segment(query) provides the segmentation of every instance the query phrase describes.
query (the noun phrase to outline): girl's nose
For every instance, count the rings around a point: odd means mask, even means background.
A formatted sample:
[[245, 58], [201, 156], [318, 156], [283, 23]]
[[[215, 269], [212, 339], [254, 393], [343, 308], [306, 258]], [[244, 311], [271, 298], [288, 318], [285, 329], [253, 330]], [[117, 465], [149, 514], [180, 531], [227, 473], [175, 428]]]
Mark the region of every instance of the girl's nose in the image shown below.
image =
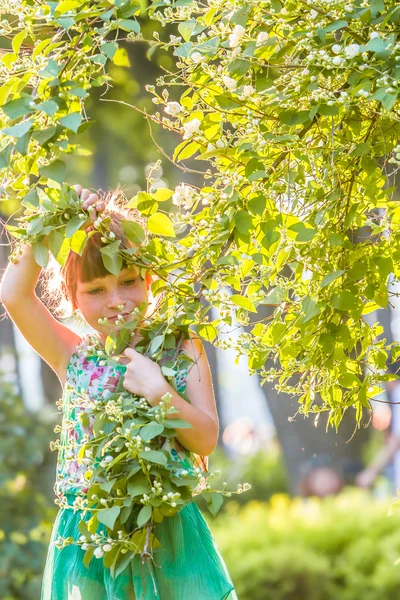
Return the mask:
[[110, 292], [107, 299], [107, 307], [110, 309], [118, 309], [119, 306], [124, 304], [124, 303], [121, 298], [119, 293], [116, 289], [114, 292]]

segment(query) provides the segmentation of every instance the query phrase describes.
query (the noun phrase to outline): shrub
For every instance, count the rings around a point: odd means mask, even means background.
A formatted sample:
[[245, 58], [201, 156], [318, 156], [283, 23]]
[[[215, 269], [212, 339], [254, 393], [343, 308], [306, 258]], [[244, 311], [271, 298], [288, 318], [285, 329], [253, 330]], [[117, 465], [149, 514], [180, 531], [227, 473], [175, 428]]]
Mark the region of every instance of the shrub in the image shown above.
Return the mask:
[[388, 502], [373, 500], [367, 493], [356, 490], [346, 490], [342, 495], [321, 501], [314, 498], [305, 500], [297, 498], [292, 500], [285, 495], [276, 495], [267, 503], [253, 501], [242, 507], [232, 501], [218, 520], [210, 523], [215, 538], [234, 581], [240, 600], [338, 600], [393, 600], [400, 591], [400, 568], [394, 564], [400, 554], [400, 515], [387, 516]]

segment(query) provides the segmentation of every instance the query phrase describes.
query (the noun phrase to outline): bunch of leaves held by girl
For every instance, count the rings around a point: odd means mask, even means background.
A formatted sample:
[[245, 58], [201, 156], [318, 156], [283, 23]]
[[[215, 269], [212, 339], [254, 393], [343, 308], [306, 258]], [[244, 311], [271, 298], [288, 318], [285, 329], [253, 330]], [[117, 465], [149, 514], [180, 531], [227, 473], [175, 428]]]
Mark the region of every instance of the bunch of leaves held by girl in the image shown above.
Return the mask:
[[[59, 406], [64, 418], [56, 430], [61, 436], [52, 446], [58, 450], [57, 474], [55, 486], [56, 502], [60, 507], [54, 527], [43, 578], [42, 599], [155, 598], [185, 600], [193, 598], [236, 599], [234, 587], [218, 549], [193, 497], [203, 495], [213, 516], [218, 512], [224, 497], [247, 490], [250, 484], [238, 485], [236, 492], [214, 489], [213, 480], [219, 472], [208, 472], [208, 458], [217, 444], [219, 426], [208, 362], [200, 339], [189, 330], [185, 316], [186, 298], [182, 303], [182, 287], [173, 284], [157, 264], [158, 245], [147, 230], [142, 215], [128, 207], [119, 191], [103, 199], [78, 185], [71, 189], [65, 184], [58, 189], [35, 189], [24, 198], [25, 211], [16, 226], [7, 226], [16, 241], [1, 286], [1, 300], [24, 337], [57, 374], [64, 387]], [[56, 318], [79, 314], [89, 333], [80, 336]], [[34, 292], [42, 271], [50, 311]]]

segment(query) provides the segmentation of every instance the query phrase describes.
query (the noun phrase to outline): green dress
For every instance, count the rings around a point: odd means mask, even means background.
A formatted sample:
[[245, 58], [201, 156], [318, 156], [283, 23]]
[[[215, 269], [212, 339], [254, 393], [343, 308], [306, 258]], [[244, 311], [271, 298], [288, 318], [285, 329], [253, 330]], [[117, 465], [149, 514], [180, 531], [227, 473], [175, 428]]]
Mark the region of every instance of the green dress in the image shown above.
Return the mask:
[[[88, 490], [88, 483], [85, 478], [86, 466], [78, 463], [77, 456], [83, 436], [92, 436], [93, 417], [87, 409], [74, 402], [74, 393], [85, 391], [92, 397], [105, 398], [114, 391], [119, 379], [126, 369], [124, 365], [108, 364], [106, 360], [93, 356], [85, 357], [85, 350], [93, 341], [91, 335], [85, 335], [70, 360], [61, 406], [63, 417], [58, 456], [56, 482], [54, 488], [58, 503], [71, 506], [60, 508], [54, 524], [43, 576], [41, 600], [238, 600], [232, 581], [206, 522], [196, 504], [192, 501], [173, 517], [167, 517], [160, 523], [156, 523], [156, 535], [162, 546], [154, 552], [154, 564], [151, 574], [147, 563], [143, 566], [139, 556], [135, 556], [121, 574], [113, 580], [102, 559], [93, 558], [87, 569], [83, 563], [84, 551], [80, 546], [73, 544], [60, 549], [55, 545], [59, 536], [78, 540], [81, 534], [77, 528], [83, 512], [71, 507], [78, 496], [85, 496]], [[193, 469], [199, 457], [186, 450], [173, 439], [166, 440], [164, 448], [169, 450], [185, 470]], [[176, 391], [183, 393], [185, 389], [187, 372], [181, 371], [175, 379]], [[105, 525], [99, 524], [98, 533], [106, 530]], [[88, 413], [89, 418], [79, 418], [83, 412]], [[91, 518], [88, 512], [84, 518]]]

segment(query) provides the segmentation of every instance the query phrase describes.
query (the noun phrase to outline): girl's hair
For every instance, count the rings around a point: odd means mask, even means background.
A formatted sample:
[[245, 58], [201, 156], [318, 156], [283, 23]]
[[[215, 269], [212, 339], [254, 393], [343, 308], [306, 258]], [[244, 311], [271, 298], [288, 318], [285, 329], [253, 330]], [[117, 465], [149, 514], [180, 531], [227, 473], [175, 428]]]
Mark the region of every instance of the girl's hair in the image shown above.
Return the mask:
[[[66, 318], [71, 316], [77, 307], [76, 300], [77, 279], [85, 282], [104, 277], [110, 274], [103, 264], [101, 249], [108, 243], [102, 241], [102, 234], [97, 231], [89, 236], [84, 249], [81, 255], [71, 250], [63, 267], [51, 256], [48, 266], [43, 270], [41, 279], [43, 299], [57, 317]], [[122, 249], [136, 246], [133, 242], [127, 238], [123, 230], [122, 221], [127, 220], [136, 222], [141, 225], [146, 233], [144, 219], [137, 210], [127, 208], [127, 200], [122, 190], [118, 188], [117, 190], [110, 192], [104, 197], [99, 198], [106, 206], [100, 215], [103, 217], [109, 216], [108, 230], [114, 234], [116, 240], [121, 240], [120, 248]]]

